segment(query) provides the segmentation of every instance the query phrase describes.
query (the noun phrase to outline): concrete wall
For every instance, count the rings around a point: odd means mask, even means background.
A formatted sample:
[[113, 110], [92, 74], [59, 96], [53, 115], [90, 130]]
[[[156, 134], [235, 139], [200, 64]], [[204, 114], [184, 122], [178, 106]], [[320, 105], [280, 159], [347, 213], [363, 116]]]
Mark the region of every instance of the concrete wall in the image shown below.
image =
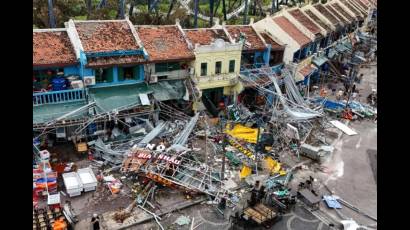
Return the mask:
[[301, 48], [299, 44], [295, 41], [284, 31], [277, 25], [274, 22], [270, 16], [267, 16], [267, 17], [253, 24], [254, 28], [259, 32], [267, 31], [273, 35], [278, 39], [279, 39], [281, 43], [286, 45], [283, 58], [284, 63], [288, 63], [293, 62], [293, 56], [295, 52]]
[[[185, 69], [171, 71], [161, 72], [157, 73], [155, 70], [155, 63], [151, 63], [153, 64], [148, 64], [144, 65], [144, 69], [146, 78], [149, 79], [150, 75], [165, 76], [167, 76], [167, 80], [173, 80], [184, 79], [188, 77], [189, 77], [189, 69]], [[189, 64], [189, 62], [186, 63]]]
[[[225, 42], [220, 48], [215, 44], [208, 45], [204, 46], [196, 46], [194, 51], [195, 55], [195, 61], [191, 61], [191, 68], [194, 68], [193, 80], [197, 83], [199, 89], [206, 89], [222, 87], [233, 86], [238, 83], [238, 78], [240, 70], [240, 65], [242, 48], [242, 44], [233, 44]], [[215, 74], [215, 62], [222, 61], [221, 74]], [[207, 63], [207, 76], [201, 76], [201, 63]], [[229, 64], [230, 60], [235, 60], [235, 68], [233, 73], [229, 73]]]
[[221, 75], [229, 73], [229, 60], [235, 60], [235, 69], [234, 73], [239, 74], [242, 46], [241, 44], [236, 44], [232, 47], [228, 42], [224, 44], [231, 47], [231, 49], [218, 48], [209, 46], [205, 46], [197, 47], [194, 52], [196, 59], [193, 66], [195, 71], [195, 77], [200, 77], [201, 63], [208, 63], [207, 72], [207, 76], [215, 76], [215, 63], [220, 60], [222, 63]]

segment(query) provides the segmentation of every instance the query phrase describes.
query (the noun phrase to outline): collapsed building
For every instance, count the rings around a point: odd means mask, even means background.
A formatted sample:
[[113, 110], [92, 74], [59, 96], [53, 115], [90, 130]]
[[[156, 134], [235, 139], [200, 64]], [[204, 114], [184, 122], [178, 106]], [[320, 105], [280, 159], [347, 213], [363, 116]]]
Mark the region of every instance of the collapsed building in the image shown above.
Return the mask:
[[[297, 166], [290, 167], [282, 162], [292, 154], [305, 156], [320, 162], [334, 151], [323, 133], [332, 127], [326, 119], [328, 110], [341, 110], [350, 105], [357, 113], [378, 113], [364, 105], [350, 100], [334, 102], [314, 92], [314, 85], [324, 86], [327, 81], [343, 78], [356, 78], [355, 67], [367, 61], [375, 51], [376, 37], [360, 30], [363, 25], [373, 25], [366, 14], [373, 14], [373, 2], [363, 0], [351, 1], [338, 0], [325, 4], [317, 4], [287, 9], [248, 25], [216, 25], [212, 28], [182, 29], [179, 23], [164, 26], [134, 25], [128, 20], [90, 21], [68, 21], [64, 29], [33, 30], [33, 148], [36, 156], [55, 142], [73, 142], [77, 152], [87, 152], [112, 170], [114, 168], [144, 189], [135, 200], [143, 210], [146, 202], [153, 208], [153, 194], [158, 185], [196, 194], [204, 194], [215, 203], [227, 203], [231, 207], [239, 205], [246, 194], [238, 191], [245, 182], [252, 186], [259, 180], [264, 188], [254, 185], [256, 190], [263, 194], [265, 187], [273, 203], [285, 210], [294, 200], [287, 186]], [[263, 206], [262, 201], [255, 198], [243, 213], [257, 222], [273, 219], [273, 211]], [[270, 213], [259, 220], [256, 216], [261, 212]], [[197, 147], [199, 140], [206, 144]], [[265, 174], [258, 180], [258, 172]]]

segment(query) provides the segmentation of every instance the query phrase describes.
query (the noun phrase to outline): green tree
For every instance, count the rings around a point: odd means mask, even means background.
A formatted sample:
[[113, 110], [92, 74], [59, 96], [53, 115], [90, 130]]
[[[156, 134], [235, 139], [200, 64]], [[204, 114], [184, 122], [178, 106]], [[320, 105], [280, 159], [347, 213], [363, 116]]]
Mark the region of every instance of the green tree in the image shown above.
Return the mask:
[[[53, 0], [54, 9], [53, 7], [54, 14], [56, 18], [57, 27], [59, 28], [64, 27], [64, 22], [68, 21], [69, 19], [77, 16], [86, 15], [87, 13], [87, 9], [84, 0]], [[36, 27], [41, 28], [49, 28], [48, 7], [47, 0], [33, 0], [33, 23]]]

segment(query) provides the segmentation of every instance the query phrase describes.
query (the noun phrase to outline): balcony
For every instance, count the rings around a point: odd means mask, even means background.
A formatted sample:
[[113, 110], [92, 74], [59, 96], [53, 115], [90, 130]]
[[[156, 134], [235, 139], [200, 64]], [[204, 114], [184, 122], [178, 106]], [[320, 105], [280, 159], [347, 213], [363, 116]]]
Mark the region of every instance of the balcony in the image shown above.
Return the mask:
[[85, 89], [68, 89], [70, 90], [53, 91], [45, 92], [33, 93], [33, 106], [36, 106], [50, 104], [54, 104], [65, 103], [82, 101], [86, 99], [86, 94]]
[[223, 87], [235, 85], [238, 81], [238, 76], [234, 73], [230, 74], [224, 74], [218, 75], [204, 76], [196, 77], [192, 80], [198, 85], [200, 89], [204, 89], [213, 88]]
[[171, 80], [184, 79], [188, 77], [189, 77], [190, 74], [188, 69], [182, 69], [180, 70], [169, 71], [163, 72], [157, 72], [152, 74], [153, 78], [154, 77], [156, 76], [158, 80]]

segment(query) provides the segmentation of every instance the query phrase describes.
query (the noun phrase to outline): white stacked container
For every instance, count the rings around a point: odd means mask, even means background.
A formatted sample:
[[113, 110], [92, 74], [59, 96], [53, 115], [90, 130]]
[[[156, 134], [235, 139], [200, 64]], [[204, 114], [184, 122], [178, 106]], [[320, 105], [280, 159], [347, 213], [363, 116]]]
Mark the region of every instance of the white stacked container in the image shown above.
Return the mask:
[[96, 190], [97, 182], [97, 180], [94, 173], [91, 168], [81, 168], [83, 169], [78, 169], [77, 172], [81, 180], [85, 192]]
[[68, 172], [70, 173], [66, 173], [62, 174], [64, 182], [66, 189], [66, 191], [70, 197], [79, 196], [83, 190], [83, 185], [79, 176], [76, 172]]

